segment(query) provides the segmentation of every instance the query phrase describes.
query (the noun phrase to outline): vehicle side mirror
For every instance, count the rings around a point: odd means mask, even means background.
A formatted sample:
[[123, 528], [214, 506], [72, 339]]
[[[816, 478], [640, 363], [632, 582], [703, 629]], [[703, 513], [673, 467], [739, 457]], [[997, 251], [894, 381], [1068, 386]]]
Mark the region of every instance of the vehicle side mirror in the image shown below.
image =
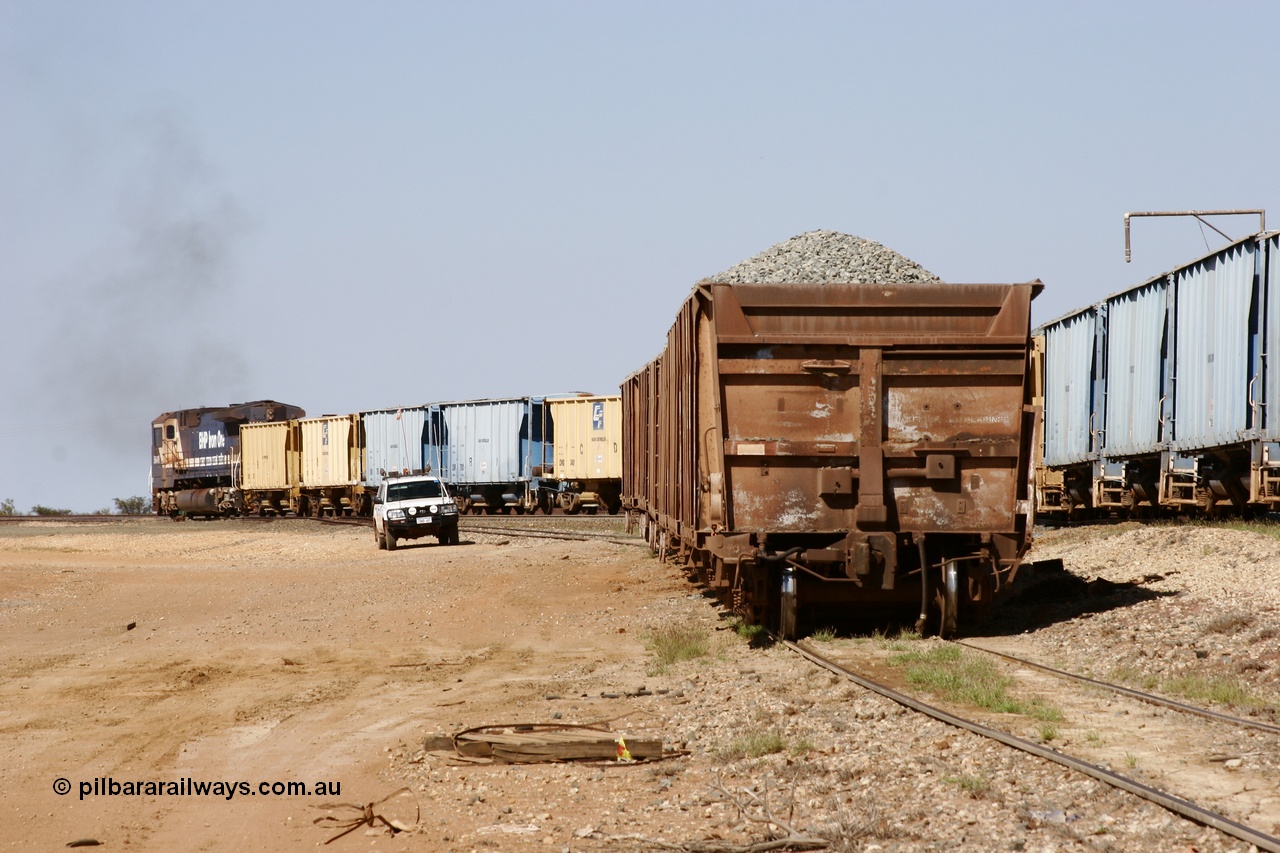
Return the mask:
[[382, 499], [379, 496], [375, 495], [372, 500], [373, 504], [378, 505], [383, 503]]

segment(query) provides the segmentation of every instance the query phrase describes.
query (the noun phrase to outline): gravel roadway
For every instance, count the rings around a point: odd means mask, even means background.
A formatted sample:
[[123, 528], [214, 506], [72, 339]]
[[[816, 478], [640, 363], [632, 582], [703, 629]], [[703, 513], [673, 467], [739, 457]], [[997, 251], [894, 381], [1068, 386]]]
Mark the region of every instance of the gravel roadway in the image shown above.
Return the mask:
[[[12, 850], [49, 849], [92, 838], [109, 850], [315, 850], [340, 831], [313, 821], [355, 813], [323, 804], [375, 802], [405, 786], [412, 790], [377, 810], [416, 827], [407, 833], [361, 826], [324, 849], [365, 851], [643, 850], [698, 841], [743, 845], [767, 838], [760, 803], [799, 832], [827, 837], [833, 850], [1214, 851], [1249, 847], [1060, 767], [913, 715], [777, 648], [753, 648], [679, 572], [636, 546], [465, 533], [460, 547], [410, 542], [395, 553], [377, 551], [368, 530], [295, 521], [191, 523], [142, 520], [98, 525], [34, 521], [0, 526], [0, 787], [7, 794], [1, 836]], [[1280, 540], [1254, 533], [1212, 529], [1122, 526], [1047, 532], [1034, 556], [1063, 558], [1066, 573], [1044, 573], [973, 639], [1069, 669], [1158, 681], [1192, 669], [1233, 677], [1251, 692], [1253, 713], [1273, 719], [1280, 659]], [[424, 738], [482, 724], [553, 722], [608, 722], [625, 736], [658, 738], [686, 755], [652, 763], [462, 765], [424, 747]], [[1264, 779], [1275, 767], [1275, 741], [1220, 733], [1199, 744], [1171, 738], [1163, 752], [1194, 765], [1228, 752], [1241, 779]], [[1156, 782], [1168, 772], [1152, 758], [1158, 738], [1068, 717], [1060, 737], [1133, 762]], [[251, 793], [92, 795], [94, 782], [248, 782]], [[707, 654], [661, 669], [646, 646], [651, 633], [678, 626], [706, 635]], [[1220, 791], [1210, 798], [1267, 832], [1275, 809], [1265, 793], [1239, 798]], [[340, 792], [316, 796], [258, 794], [259, 782], [340, 783]], [[72, 785], [66, 796], [53, 790], [60, 777]]]

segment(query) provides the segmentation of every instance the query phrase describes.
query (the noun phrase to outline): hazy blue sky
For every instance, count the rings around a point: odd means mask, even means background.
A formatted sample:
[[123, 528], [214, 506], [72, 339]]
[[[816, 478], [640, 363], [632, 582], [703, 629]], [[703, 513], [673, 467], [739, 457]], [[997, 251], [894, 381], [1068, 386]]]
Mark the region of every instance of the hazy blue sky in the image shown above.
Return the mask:
[[[613, 2], [0, 2], [0, 497], [90, 511], [147, 490], [149, 421], [164, 410], [272, 397], [321, 414], [441, 400], [585, 390], [604, 394], [656, 353], [682, 299], [694, 283], [795, 234], [823, 227], [878, 240], [952, 282], [1045, 281], [1035, 318], [1041, 322], [1194, 258], [1223, 241], [1191, 220], [1139, 220], [1134, 229], [1134, 263], [1124, 264], [1122, 217], [1127, 210], [1266, 207], [1280, 227], [1277, 169], [1280, 5], [1270, 2], [1037, 3]], [[1256, 218], [1217, 222], [1236, 237], [1257, 229]]]

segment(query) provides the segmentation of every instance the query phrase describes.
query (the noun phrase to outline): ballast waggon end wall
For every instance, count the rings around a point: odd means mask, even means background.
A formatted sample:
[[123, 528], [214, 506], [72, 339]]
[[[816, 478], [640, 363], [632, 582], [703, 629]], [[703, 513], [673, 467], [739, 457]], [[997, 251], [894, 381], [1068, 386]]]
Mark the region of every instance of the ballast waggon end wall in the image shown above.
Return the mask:
[[799, 620], [829, 612], [875, 616], [919, 603], [919, 620], [949, 635], [1009, 586], [1030, 543], [1032, 524], [1032, 457], [1040, 415], [1031, 398], [1029, 347], [1030, 303], [1042, 284], [840, 283], [761, 284], [709, 281], [698, 284], [681, 307], [661, 354], [623, 382], [624, 508], [657, 553], [682, 560], [725, 597], [743, 618], [795, 637]]

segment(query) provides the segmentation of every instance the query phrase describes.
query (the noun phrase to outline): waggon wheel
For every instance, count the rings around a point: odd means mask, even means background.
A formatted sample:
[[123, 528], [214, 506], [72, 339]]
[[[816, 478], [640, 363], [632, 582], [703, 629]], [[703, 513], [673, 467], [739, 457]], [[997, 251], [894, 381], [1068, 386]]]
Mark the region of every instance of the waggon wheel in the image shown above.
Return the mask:
[[960, 594], [961, 574], [960, 567], [957, 561], [952, 560], [946, 563], [943, 570], [942, 607], [940, 630], [940, 635], [945, 639], [953, 638], [957, 634]]
[[779, 632], [782, 639], [794, 641], [797, 637], [797, 601], [796, 580], [794, 570], [789, 567], [785, 567], [782, 572], [780, 601]]

